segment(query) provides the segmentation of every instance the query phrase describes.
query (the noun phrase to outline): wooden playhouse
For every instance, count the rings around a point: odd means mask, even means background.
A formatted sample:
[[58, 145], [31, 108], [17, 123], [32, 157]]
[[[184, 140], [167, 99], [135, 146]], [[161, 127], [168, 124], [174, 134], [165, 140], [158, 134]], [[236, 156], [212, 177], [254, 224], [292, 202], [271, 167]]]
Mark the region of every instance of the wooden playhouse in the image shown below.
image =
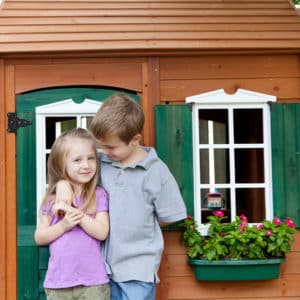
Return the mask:
[[[47, 261], [47, 249], [35, 247], [32, 235], [36, 223], [38, 203], [46, 183], [45, 162], [55, 135], [65, 128], [76, 126], [86, 126], [103, 100], [114, 92], [122, 91], [140, 101], [146, 116], [143, 144], [157, 147], [160, 156], [169, 166], [178, 181], [189, 212], [199, 220], [204, 220], [207, 212], [204, 196], [213, 185], [221, 190], [227, 203], [225, 209], [229, 216], [243, 212], [254, 222], [275, 216], [291, 217], [300, 227], [300, 17], [290, 0], [188, 0], [149, 0], [145, 1], [131, 0], [56, 0], [3, 0], [0, 9], [0, 165], [0, 298], [9, 300], [20, 299], [43, 299], [42, 281]], [[157, 294], [157, 300], [178, 299], [284, 300], [300, 299], [300, 234], [296, 235], [292, 250], [282, 267], [278, 279], [262, 281], [199, 282], [195, 279], [191, 268], [186, 261], [186, 250], [180, 242], [180, 231], [169, 229], [164, 232], [165, 246]], [[228, 143], [232, 129], [238, 142]], [[207, 133], [208, 141], [204, 142], [199, 130]], [[211, 142], [210, 133], [217, 138]]]

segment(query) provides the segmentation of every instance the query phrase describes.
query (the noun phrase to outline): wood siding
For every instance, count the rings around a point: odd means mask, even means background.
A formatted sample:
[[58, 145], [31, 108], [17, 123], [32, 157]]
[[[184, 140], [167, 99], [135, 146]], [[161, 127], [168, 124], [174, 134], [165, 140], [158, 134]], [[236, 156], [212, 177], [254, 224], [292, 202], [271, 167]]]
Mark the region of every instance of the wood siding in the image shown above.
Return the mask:
[[[7, 112], [15, 111], [15, 98], [17, 94], [33, 90], [61, 86], [103, 86], [127, 89], [139, 93], [146, 118], [144, 141], [146, 145], [154, 145], [154, 123], [153, 108], [155, 104], [175, 104], [184, 103], [185, 97], [222, 88], [232, 94], [239, 88], [275, 95], [280, 103], [300, 103], [300, 17], [290, 0], [205, 0], [147, 0], [143, 1], [133, 0], [55, 0], [5, 0], [0, 12], [0, 124], [1, 128], [0, 141], [0, 195], [0, 299], [15, 300], [17, 296], [16, 257], [16, 148], [15, 135], [7, 133]], [[279, 280], [256, 282], [199, 283], [194, 279], [191, 268], [186, 264], [186, 250], [180, 243], [179, 232], [165, 232], [165, 249], [160, 272], [161, 282], [158, 287], [157, 300], [230, 300], [300, 300], [300, 232], [296, 237], [292, 252], [281, 269]]]
[[275, 280], [264, 281], [226, 282], [202, 282], [195, 280], [192, 268], [186, 262], [186, 249], [180, 242], [180, 232], [166, 232], [164, 236], [166, 244], [160, 271], [160, 276], [161, 282], [159, 286], [159, 291], [160, 295], [159, 300], [220, 300], [267, 300], [271, 299], [280, 300], [296, 300], [300, 299], [300, 287], [299, 285], [300, 275], [299, 271], [300, 267], [300, 233], [298, 232], [296, 236], [296, 240], [293, 245], [291, 253], [287, 255], [286, 262], [281, 265], [280, 278]]
[[[239, 88], [275, 95], [279, 103], [300, 103], [300, 55], [216, 55], [173, 57], [160, 57], [159, 63], [160, 79], [160, 104], [177, 104], [184, 103], [185, 97], [223, 88], [229, 93], [233, 93]], [[165, 249], [160, 271], [161, 282], [158, 288], [159, 300], [201, 300], [223, 300], [227, 299], [234, 300], [267, 300], [271, 299], [280, 300], [293, 300], [300, 299], [300, 288], [298, 282], [300, 278], [299, 266], [300, 256], [300, 233], [298, 232], [291, 252], [287, 257], [286, 261], [282, 266], [279, 280], [268, 281], [224, 282], [199, 282], [195, 280], [192, 268], [186, 262], [186, 249], [180, 242], [180, 232], [165, 232]]]
[[231, 55], [221, 56], [175, 57], [164, 57], [160, 58], [160, 99], [161, 103], [169, 103], [184, 102], [185, 97], [223, 88], [227, 93], [234, 93], [239, 88], [251, 90], [276, 96], [280, 102], [300, 102], [300, 55]]
[[[271, 55], [221, 55], [156, 57], [122, 58], [88, 58], [84, 55], [78, 58], [45, 58], [9, 59], [3, 60], [0, 66], [0, 95], [2, 108], [0, 122], [4, 133], [6, 129], [6, 112], [15, 110], [15, 94], [31, 90], [64, 85], [75, 86], [81, 82], [87, 85], [107, 85], [135, 89], [141, 96], [141, 101], [147, 117], [145, 136], [146, 144], [153, 144], [153, 131], [154, 127], [153, 106], [158, 103], [184, 103], [185, 97], [215, 89], [224, 88], [229, 92], [234, 92], [236, 88], [248, 89], [277, 96], [279, 102], [300, 102], [300, 56], [291, 54]], [[226, 299], [237, 300], [264, 300], [268, 299], [283, 300], [300, 299], [300, 288], [298, 282], [300, 278], [299, 266], [300, 256], [300, 235], [297, 234], [293, 250], [281, 270], [280, 279], [266, 282], [222, 283], [200, 283], [195, 280], [191, 269], [186, 263], [186, 250], [180, 243], [179, 232], [165, 232], [166, 246], [160, 271], [161, 282], [158, 287], [157, 300], [187, 300], [191, 299], [220, 300]], [[1, 279], [0, 299], [11, 300], [16, 299], [16, 174], [10, 170], [15, 170], [15, 136], [8, 133], [1, 137], [3, 150], [0, 156], [2, 168], [0, 180], [5, 188], [1, 189], [2, 200], [1, 204], [2, 212], [1, 247], [0, 265]], [[121, 77], [116, 70], [127, 68], [126, 73], [130, 80], [120, 71]]]
[[149, 0], [145, 1], [131, 0], [121, 0], [115, 1], [109, 0], [60, 0], [56, 1], [44, 0], [4, 0], [4, 4], [0, 10], [0, 53], [13, 53], [57, 51], [78, 51], [95, 50], [104, 52], [122, 50], [126, 52], [132, 50], [147, 53], [154, 53], [158, 50], [163, 51], [218, 51], [227, 49], [244, 50], [259, 50], [264, 49], [296, 51], [300, 49], [300, 17], [291, 1], [287, 0], [238, 0], [226, 1], [192, 0], [188, 1], [178, 0]]

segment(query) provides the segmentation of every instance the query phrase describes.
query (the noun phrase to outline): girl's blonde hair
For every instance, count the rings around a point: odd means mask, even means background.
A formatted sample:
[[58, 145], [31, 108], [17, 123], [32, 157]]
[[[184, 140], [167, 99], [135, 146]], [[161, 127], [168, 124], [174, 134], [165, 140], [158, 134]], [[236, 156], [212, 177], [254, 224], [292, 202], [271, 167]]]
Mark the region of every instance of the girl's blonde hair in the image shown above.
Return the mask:
[[48, 175], [48, 187], [46, 193], [42, 202], [42, 206], [51, 201], [53, 201], [56, 191], [56, 186], [59, 180], [68, 180], [72, 187], [72, 181], [68, 175], [66, 171], [66, 160], [72, 146], [72, 140], [77, 139], [83, 139], [89, 141], [93, 148], [95, 153], [96, 159], [96, 170], [95, 174], [91, 180], [83, 185], [81, 196], [83, 203], [82, 210], [89, 213], [95, 213], [96, 209], [96, 198], [95, 191], [98, 179], [99, 169], [100, 169], [99, 162], [97, 158], [97, 149], [96, 142], [92, 134], [88, 130], [81, 128], [75, 128], [64, 132], [57, 138], [52, 146], [50, 155], [47, 162], [48, 170], [47, 177]]

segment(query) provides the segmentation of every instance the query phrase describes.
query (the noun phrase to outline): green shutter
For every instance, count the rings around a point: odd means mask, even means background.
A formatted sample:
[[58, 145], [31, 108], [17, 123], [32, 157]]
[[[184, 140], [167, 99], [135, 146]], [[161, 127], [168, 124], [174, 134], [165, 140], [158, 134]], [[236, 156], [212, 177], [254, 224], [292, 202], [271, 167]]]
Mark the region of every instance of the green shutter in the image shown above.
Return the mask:
[[274, 215], [282, 218], [291, 217], [299, 228], [300, 224], [300, 217], [299, 213], [300, 205], [300, 104], [275, 104], [271, 113], [272, 147], [272, 159], [273, 181], [274, 214]]
[[156, 147], [158, 155], [168, 166], [178, 183], [188, 211], [188, 215], [193, 215], [194, 211], [193, 182], [193, 165], [192, 142], [192, 114], [187, 105], [159, 105], [155, 107], [156, 142]]

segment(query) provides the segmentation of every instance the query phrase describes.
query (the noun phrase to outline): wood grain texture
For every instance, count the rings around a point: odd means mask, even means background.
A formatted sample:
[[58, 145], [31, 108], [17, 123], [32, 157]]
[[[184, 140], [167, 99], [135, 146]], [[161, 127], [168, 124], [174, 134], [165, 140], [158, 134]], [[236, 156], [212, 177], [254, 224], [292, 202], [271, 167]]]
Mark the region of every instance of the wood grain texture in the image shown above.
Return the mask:
[[294, 50], [300, 48], [300, 18], [290, 0], [264, 1], [245, 0], [241, 1], [236, 0], [228, 1], [210, 1], [196, 0], [190, 1], [176, 0], [160, 1], [156, 0], [148, 1], [126, 0], [110, 1], [104, 0], [82, 1], [74, 0], [46, 1], [36, 0], [26, 1], [6, 0], [0, 12], [0, 53], [12, 53], [46, 51], [90, 50], [107, 51], [113, 49], [123, 50], [138, 49], [147, 53], [152, 53], [156, 50], [177, 50], [240, 49], [284, 49]]
[[160, 94], [162, 103], [168, 102], [170, 103], [185, 102], [185, 97], [219, 89], [225, 89], [226, 92], [233, 93], [239, 88], [251, 90], [268, 94], [275, 95], [279, 101], [286, 102], [296, 102], [300, 100], [300, 82], [299, 55], [281, 55], [277, 56], [269, 55], [241, 55], [211, 56], [185, 57], [162, 57], [160, 60]]
[[292, 252], [287, 255], [286, 261], [281, 267], [280, 279], [265, 281], [212, 282], [198, 282], [194, 277], [192, 268], [186, 262], [187, 257], [185, 248], [180, 241], [180, 232], [165, 232], [164, 237], [166, 245], [160, 271], [161, 287], [157, 290], [162, 296], [157, 299], [166, 300], [164, 299], [173, 300], [223, 300], [227, 299], [234, 300], [264, 300], [268, 299], [285, 300], [295, 300], [300, 298], [300, 290], [299, 281], [300, 277], [299, 270], [300, 252], [299, 248], [300, 238], [299, 230], [296, 234], [296, 240], [292, 247]]
[[[0, 254], [0, 298], [5, 300], [6, 290], [6, 284], [5, 280], [6, 276], [6, 257], [7, 253], [6, 248], [6, 200], [5, 202], [6, 196], [6, 167], [5, 160], [6, 156], [5, 135], [0, 133], [0, 184], [1, 188], [0, 191]], [[4, 61], [2, 58], [0, 61], [0, 127], [0, 131], [4, 133], [6, 130], [5, 101], [5, 97], [4, 90], [5, 92], [4, 83]]]

